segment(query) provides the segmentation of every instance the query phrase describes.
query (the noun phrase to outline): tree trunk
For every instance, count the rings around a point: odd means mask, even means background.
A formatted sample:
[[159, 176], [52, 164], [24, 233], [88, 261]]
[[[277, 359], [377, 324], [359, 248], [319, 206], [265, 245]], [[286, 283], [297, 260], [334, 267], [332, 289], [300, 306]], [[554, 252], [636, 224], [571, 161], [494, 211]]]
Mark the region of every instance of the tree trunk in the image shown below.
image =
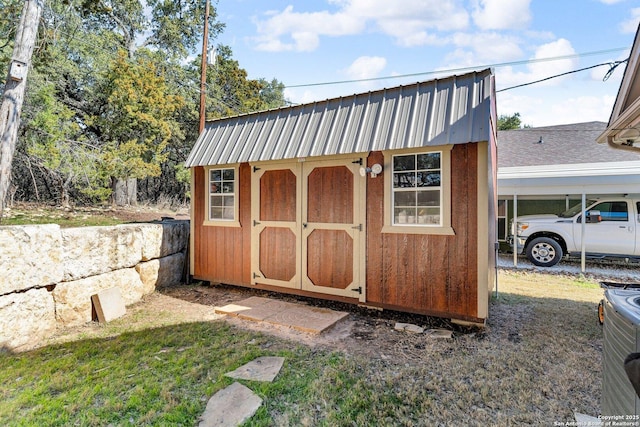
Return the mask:
[[129, 179], [119, 179], [112, 176], [112, 203], [119, 206], [137, 205], [137, 179], [133, 178]]
[[36, 39], [38, 26], [43, 6], [44, 0], [25, 0], [20, 22], [17, 30], [14, 48], [0, 108], [0, 220], [3, 214], [11, 178], [11, 170], [16, 143], [20, 117], [26, 85], [27, 76]]

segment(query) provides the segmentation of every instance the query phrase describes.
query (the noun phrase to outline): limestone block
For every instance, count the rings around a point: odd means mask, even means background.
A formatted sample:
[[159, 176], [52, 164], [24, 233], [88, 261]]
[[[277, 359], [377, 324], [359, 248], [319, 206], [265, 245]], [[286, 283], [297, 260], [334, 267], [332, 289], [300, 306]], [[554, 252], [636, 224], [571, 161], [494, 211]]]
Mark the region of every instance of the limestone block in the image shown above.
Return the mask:
[[142, 247], [142, 240], [139, 228], [134, 224], [106, 227], [87, 227], [62, 229], [64, 276], [64, 281], [70, 281], [125, 268], [133, 267], [141, 261]]
[[145, 261], [163, 257], [184, 251], [188, 244], [190, 227], [189, 229], [189, 220], [172, 220], [159, 223], [140, 224], [139, 226], [143, 237], [142, 260]]
[[143, 295], [143, 285], [138, 274], [134, 268], [127, 268], [77, 280], [58, 284], [52, 293], [56, 304], [56, 318], [58, 323], [65, 326], [73, 326], [82, 324], [92, 321], [92, 309], [91, 296], [101, 291], [114, 287], [118, 287], [126, 306], [139, 301]]
[[56, 328], [55, 309], [53, 297], [45, 288], [29, 290], [25, 292], [8, 294], [0, 297], [0, 347], [14, 351], [26, 350], [36, 345], [53, 334]]
[[151, 294], [156, 288], [180, 284], [183, 278], [184, 258], [184, 253], [178, 253], [176, 254], [145, 262], [138, 263], [135, 268], [139, 275], [144, 286], [143, 294]]
[[61, 281], [63, 277], [63, 269], [61, 264], [62, 254], [62, 245], [59, 225], [44, 225], [0, 226], [0, 296], [14, 291], [46, 286]]

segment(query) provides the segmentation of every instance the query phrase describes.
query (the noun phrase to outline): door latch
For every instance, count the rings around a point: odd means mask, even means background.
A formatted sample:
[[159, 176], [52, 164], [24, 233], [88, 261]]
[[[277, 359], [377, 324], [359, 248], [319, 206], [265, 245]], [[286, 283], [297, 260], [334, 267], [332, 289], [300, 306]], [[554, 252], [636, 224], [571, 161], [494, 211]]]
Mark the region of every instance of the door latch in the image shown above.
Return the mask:
[[362, 293], [362, 288], [361, 286], [359, 287], [351, 290], [358, 293], [361, 295]]

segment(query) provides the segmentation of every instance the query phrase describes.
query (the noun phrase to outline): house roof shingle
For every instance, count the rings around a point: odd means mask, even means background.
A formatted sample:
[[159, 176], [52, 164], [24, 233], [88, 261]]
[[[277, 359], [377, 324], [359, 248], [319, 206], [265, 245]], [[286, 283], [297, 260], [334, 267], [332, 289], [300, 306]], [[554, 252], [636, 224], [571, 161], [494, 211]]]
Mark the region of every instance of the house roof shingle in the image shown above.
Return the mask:
[[498, 132], [498, 168], [511, 167], [552, 165], [627, 161], [640, 160], [640, 154], [633, 153], [617, 150], [607, 145], [600, 144], [596, 142], [597, 137], [605, 130], [607, 123], [595, 121], [590, 122], [503, 131]]

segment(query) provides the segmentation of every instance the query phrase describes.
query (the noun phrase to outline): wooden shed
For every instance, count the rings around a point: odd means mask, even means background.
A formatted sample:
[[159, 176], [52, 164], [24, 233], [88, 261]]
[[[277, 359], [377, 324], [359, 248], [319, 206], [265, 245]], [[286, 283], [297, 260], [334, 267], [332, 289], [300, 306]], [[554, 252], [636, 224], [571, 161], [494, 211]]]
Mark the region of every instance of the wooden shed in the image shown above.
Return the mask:
[[494, 76], [490, 69], [477, 72], [312, 103], [216, 120], [207, 123], [186, 162], [192, 173], [191, 244], [191, 274], [195, 279], [350, 302], [370, 306], [481, 323], [487, 318], [489, 294], [495, 280], [496, 128]]

